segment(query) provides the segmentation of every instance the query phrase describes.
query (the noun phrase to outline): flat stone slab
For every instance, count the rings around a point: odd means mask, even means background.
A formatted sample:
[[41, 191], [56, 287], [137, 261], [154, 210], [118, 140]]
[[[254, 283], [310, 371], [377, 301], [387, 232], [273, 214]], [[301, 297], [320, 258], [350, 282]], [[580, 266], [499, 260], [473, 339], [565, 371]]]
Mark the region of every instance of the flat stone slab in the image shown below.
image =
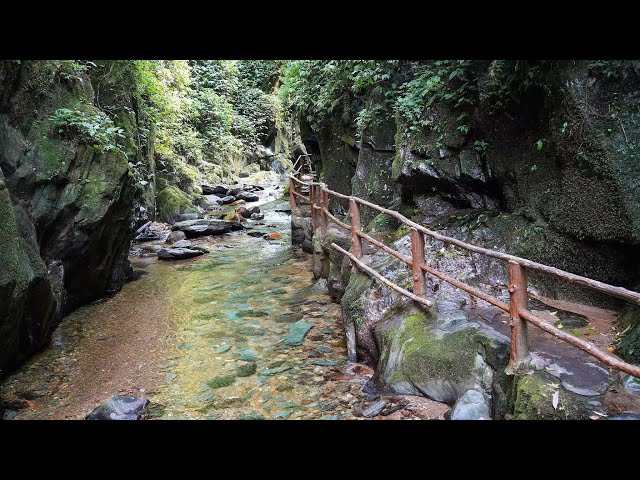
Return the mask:
[[192, 242], [189, 240], [182, 240], [175, 242], [172, 246], [172, 248], [188, 248], [192, 247]]
[[208, 184], [202, 184], [201, 187], [202, 187], [203, 195], [208, 195], [227, 196], [228, 188], [222, 185], [217, 185], [213, 186]]
[[198, 256], [203, 254], [204, 252], [200, 250], [185, 248], [174, 248], [166, 249], [162, 248], [158, 253], [158, 258], [166, 260], [178, 260], [190, 258]]
[[379, 415], [386, 405], [386, 401], [381, 400], [376, 402], [363, 411], [363, 416], [368, 418], [373, 417]]
[[301, 320], [291, 324], [288, 336], [284, 339], [283, 344], [290, 346], [297, 346], [302, 345], [305, 337], [308, 333], [315, 325], [314, 323]]
[[243, 230], [244, 228], [239, 222], [235, 222], [215, 219], [199, 219], [197, 220], [191, 220], [175, 223], [172, 228], [184, 232], [187, 238], [192, 238], [209, 235], [220, 235], [234, 231]]

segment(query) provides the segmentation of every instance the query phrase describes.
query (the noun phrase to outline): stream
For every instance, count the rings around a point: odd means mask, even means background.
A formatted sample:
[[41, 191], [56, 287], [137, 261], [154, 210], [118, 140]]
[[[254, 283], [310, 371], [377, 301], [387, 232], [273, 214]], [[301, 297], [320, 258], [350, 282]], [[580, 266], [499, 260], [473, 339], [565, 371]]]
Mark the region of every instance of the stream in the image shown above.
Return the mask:
[[[194, 243], [211, 252], [191, 260], [163, 261], [152, 255], [130, 257], [135, 270], [144, 272], [138, 280], [125, 284], [120, 293], [75, 310], [54, 332], [49, 347], [33, 357], [2, 384], [2, 397], [10, 409], [9, 419], [81, 419], [113, 395], [130, 395], [150, 399], [148, 419], [340, 419], [361, 418], [368, 407], [380, 400], [380, 394], [365, 386], [374, 372], [365, 365], [346, 362], [346, 346], [339, 305], [331, 303], [327, 288], [313, 279], [312, 257], [291, 246], [289, 204], [283, 199], [260, 205], [265, 217], [259, 224], [248, 223], [261, 231], [281, 233], [281, 239], [270, 241], [241, 232], [195, 239]], [[388, 418], [442, 418], [446, 406], [415, 397], [412, 401], [395, 396], [385, 398]]]

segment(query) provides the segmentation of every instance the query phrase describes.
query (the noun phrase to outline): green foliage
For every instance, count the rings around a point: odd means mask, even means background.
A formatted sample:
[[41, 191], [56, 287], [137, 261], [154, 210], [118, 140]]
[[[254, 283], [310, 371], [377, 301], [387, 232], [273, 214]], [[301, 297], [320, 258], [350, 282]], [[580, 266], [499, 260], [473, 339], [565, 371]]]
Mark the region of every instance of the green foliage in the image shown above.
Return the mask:
[[478, 140], [474, 141], [474, 148], [477, 152], [481, 154], [485, 152], [489, 146], [488, 142], [487, 142], [483, 140]]
[[65, 108], [60, 108], [49, 119], [58, 130], [58, 133], [68, 135], [79, 134], [84, 142], [101, 151], [121, 151], [120, 146], [118, 144], [118, 139], [125, 138], [122, 128], [116, 127], [111, 119], [102, 113], [96, 113], [92, 114], [78, 110], [73, 110]]
[[[285, 64], [283, 81], [280, 93], [283, 103], [304, 112], [311, 124], [316, 126], [329, 116], [339, 116], [347, 126], [353, 122], [359, 131], [381, 119], [383, 112], [392, 112], [406, 125], [409, 135], [433, 127], [435, 119], [434, 106], [440, 102], [450, 105], [460, 112], [456, 128], [465, 135], [472, 129], [469, 121], [468, 108], [474, 105], [476, 87], [472, 81], [471, 68], [473, 62], [466, 60], [446, 60], [415, 62], [397, 61], [331, 60], [327, 61], [292, 61]], [[360, 99], [366, 95], [380, 100], [363, 107]]]
[[590, 64], [589, 67], [590, 72], [596, 75], [602, 76], [608, 79], [618, 79], [622, 78], [626, 75], [635, 74], [632, 63], [628, 60], [597, 60]]
[[265, 93], [272, 93], [280, 77], [281, 70], [284, 62], [276, 60], [240, 60], [237, 64], [240, 81], [260, 90]]
[[493, 60], [489, 68], [488, 77], [480, 94], [480, 101], [485, 103], [494, 111], [503, 109], [513, 102], [519, 102], [521, 97], [536, 88], [541, 88], [549, 92], [555, 81], [554, 73], [562, 62], [545, 60]]

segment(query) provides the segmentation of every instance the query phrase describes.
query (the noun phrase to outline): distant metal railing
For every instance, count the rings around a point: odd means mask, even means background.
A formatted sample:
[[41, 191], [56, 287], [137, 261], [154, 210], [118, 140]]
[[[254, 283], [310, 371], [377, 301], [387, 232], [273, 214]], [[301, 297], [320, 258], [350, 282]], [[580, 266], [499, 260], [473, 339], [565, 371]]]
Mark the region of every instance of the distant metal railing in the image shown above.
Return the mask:
[[[531, 323], [547, 333], [586, 352], [611, 367], [640, 378], [640, 367], [626, 362], [598, 348], [591, 343], [565, 332], [537, 316], [528, 310], [527, 282], [527, 269], [543, 272], [573, 284], [589, 288], [640, 305], [640, 293], [611, 285], [512, 255], [479, 247], [460, 240], [442, 235], [408, 219], [396, 211], [387, 209], [357, 197], [345, 195], [328, 189], [325, 184], [316, 182], [304, 182], [300, 170], [289, 177], [290, 203], [292, 211], [297, 207], [296, 198], [311, 204], [312, 229], [314, 233], [319, 227], [322, 235], [326, 234], [329, 218], [341, 228], [351, 232], [352, 253], [348, 252], [333, 242], [330, 246], [348, 256], [354, 264], [399, 293], [425, 306], [432, 306], [433, 302], [426, 298], [426, 281], [425, 274], [429, 273], [446, 282], [509, 313], [511, 334], [509, 371], [513, 372], [528, 355], [529, 348], [527, 322]], [[508, 262], [509, 270], [509, 288], [510, 300], [508, 304], [432, 268], [425, 264], [425, 234], [437, 240], [477, 253]], [[405, 256], [361, 231], [359, 205], [363, 205], [393, 217], [411, 228], [411, 259]], [[362, 262], [362, 239], [411, 266], [413, 275], [413, 287], [411, 292], [395, 284]], [[348, 200], [351, 223], [347, 224], [336, 218], [328, 209], [330, 194], [338, 198]], [[309, 198], [305, 197], [300, 190], [303, 185], [309, 186]]]

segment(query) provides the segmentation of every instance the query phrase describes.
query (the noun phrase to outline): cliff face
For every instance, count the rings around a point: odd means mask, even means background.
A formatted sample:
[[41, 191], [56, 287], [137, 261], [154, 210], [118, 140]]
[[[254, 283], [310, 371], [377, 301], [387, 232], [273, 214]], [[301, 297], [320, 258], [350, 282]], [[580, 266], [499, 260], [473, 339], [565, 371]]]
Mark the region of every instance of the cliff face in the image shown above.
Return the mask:
[[[609, 283], [634, 288], [640, 281], [640, 260], [632, 253], [640, 243], [640, 161], [638, 157], [640, 116], [635, 108], [640, 94], [640, 78], [633, 62], [616, 69], [583, 60], [556, 67], [552, 73], [554, 80], [551, 86], [530, 88], [498, 110], [486, 91], [491, 70], [491, 62], [476, 62], [466, 74], [473, 93], [472, 104], [461, 109], [443, 101], [436, 102], [430, 107], [424, 127], [411, 127], [398, 115], [379, 109], [376, 114], [377, 122], [349, 136], [343, 132], [344, 127], [318, 130], [306, 138], [320, 144], [322, 177], [330, 188], [401, 210], [418, 221], [437, 227], [457, 216], [492, 212], [512, 216], [514, 241], [504, 246], [509, 252]], [[575, 289], [569, 290], [551, 279], [535, 278], [550, 295], [589, 298]], [[379, 92], [360, 101], [363, 106], [374, 101], [382, 105]], [[351, 177], [351, 192], [345, 191], [345, 177]], [[365, 221], [374, 217], [370, 212], [365, 212]]]
[[0, 370], [5, 372], [43, 345], [52, 326], [65, 314], [77, 307], [120, 289], [124, 283], [128, 267], [127, 257], [135, 189], [127, 157], [122, 149], [108, 148], [96, 141], [89, 141], [81, 125], [62, 125], [53, 120], [58, 109], [66, 109], [85, 121], [107, 121], [104, 113], [97, 105], [96, 95], [89, 77], [82, 69], [76, 69], [67, 62], [30, 62], [2, 61], [0, 65], [0, 218], [1, 225], [0, 244], [5, 260], [0, 277]]
[[[617, 67], [584, 61], [557, 66], [552, 72], [555, 80], [551, 85], [530, 88], [498, 109], [486, 91], [492, 62], [476, 62], [467, 73], [475, 98], [461, 110], [444, 101], [436, 101], [429, 109], [422, 127], [412, 129], [401, 116], [378, 110], [380, 121], [357, 131], [353, 142], [337, 128], [331, 136], [321, 129], [306, 135], [308, 143], [318, 142], [321, 155], [318, 165], [329, 188], [364, 198], [395, 210], [442, 233], [485, 248], [500, 250], [633, 290], [640, 284], [640, 258], [635, 254], [640, 244], [640, 158], [640, 116], [636, 108], [640, 91], [640, 70], [634, 61]], [[479, 317], [494, 318], [495, 313], [471, 302], [468, 295], [428, 275], [428, 296], [436, 301], [433, 309], [418, 311], [404, 298], [355, 270], [329, 246], [332, 240], [349, 250], [348, 236], [331, 227], [326, 238], [314, 238], [315, 276], [327, 278], [333, 297], [341, 299], [351, 358], [367, 362], [376, 368], [376, 380], [386, 390], [423, 395], [461, 408], [470, 403], [495, 418], [556, 418], [543, 406], [551, 400], [549, 387], [559, 380], [566, 409], [560, 418], [586, 418], [590, 405], [599, 403], [613, 379], [570, 349], [549, 353], [545, 338], [533, 338], [543, 359], [535, 368], [540, 369], [561, 357], [567, 374], [504, 375], [508, 359], [508, 329], [501, 321], [481, 322]], [[427, 239], [427, 264], [481, 290], [507, 301], [505, 265]], [[615, 301], [531, 271], [529, 284], [551, 298], [576, 300], [593, 305], [623, 306]], [[389, 219], [361, 208], [369, 232], [410, 257], [409, 231]], [[365, 248], [364, 262], [405, 288], [411, 288], [411, 277], [405, 265], [391, 257]], [[637, 311], [628, 308], [622, 316], [626, 325], [637, 323], [620, 345], [619, 353], [633, 362], [638, 359], [640, 322]], [[351, 192], [345, 191], [343, 177], [351, 174]], [[534, 397], [542, 403], [534, 408], [522, 407]], [[355, 158], [355, 168], [349, 171], [340, 164]], [[601, 386], [592, 388], [578, 383], [586, 378]], [[370, 95], [359, 102], [365, 106], [375, 98]], [[342, 155], [344, 148], [352, 148], [350, 155]]]

